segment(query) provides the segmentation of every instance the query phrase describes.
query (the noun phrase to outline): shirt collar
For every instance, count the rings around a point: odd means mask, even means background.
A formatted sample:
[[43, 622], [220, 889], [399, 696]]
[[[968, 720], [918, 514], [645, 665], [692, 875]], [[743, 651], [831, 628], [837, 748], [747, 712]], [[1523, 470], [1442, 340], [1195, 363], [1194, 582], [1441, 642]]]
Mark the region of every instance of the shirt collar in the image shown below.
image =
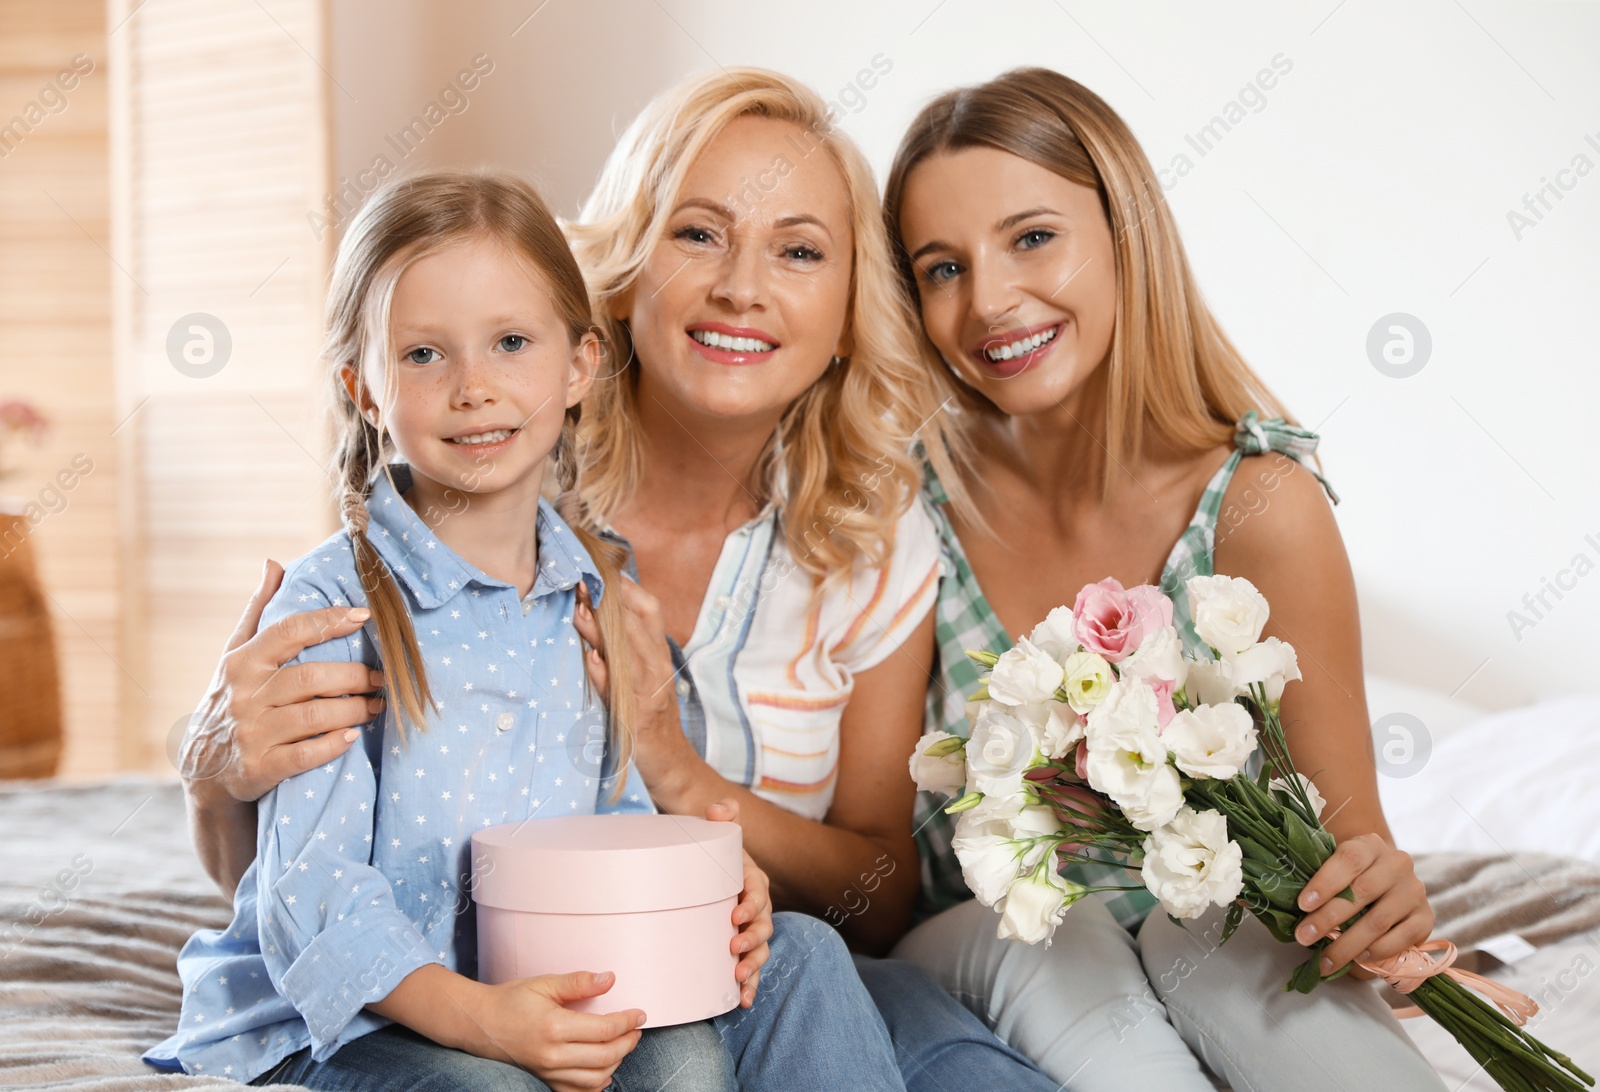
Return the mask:
[[[473, 566], [440, 541], [402, 496], [412, 485], [410, 466], [396, 462], [379, 471], [367, 502], [370, 518], [368, 538], [394, 575], [424, 610], [437, 608], [472, 584], [494, 589], [514, 588]], [[538, 513], [539, 568], [529, 599], [576, 587], [580, 579], [587, 585], [593, 602], [598, 606], [605, 588], [595, 563], [574, 532], [548, 501], [541, 497]]]

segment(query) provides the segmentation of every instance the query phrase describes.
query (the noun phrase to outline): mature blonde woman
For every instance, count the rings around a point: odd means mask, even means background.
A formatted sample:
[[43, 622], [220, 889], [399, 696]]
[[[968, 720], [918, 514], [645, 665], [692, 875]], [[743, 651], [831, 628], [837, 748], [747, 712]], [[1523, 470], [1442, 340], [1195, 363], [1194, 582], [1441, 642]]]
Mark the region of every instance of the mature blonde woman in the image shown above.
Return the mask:
[[[632, 757], [659, 808], [699, 815], [713, 802], [732, 801], [741, 815], [747, 849], [770, 875], [775, 906], [824, 916], [859, 950], [883, 952], [908, 928], [919, 883], [905, 757], [920, 734], [940, 552], [933, 521], [917, 499], [912, 437], [934, 410], [915, 355], [914, 318], [898, 294], [873, 182], [860, 151], [831, 127], [821, 99], [798, 83], [768, 71], [737, 69], [691, 80], [655, 100], [625, 134], [571, 234], [605, 329], [611, 357], [584, 415], [588, 441], [582, 482], [593, 515], [630, 543], [642, 586], [622, 587], [630, 603], [639, 714]], [[197, 733], [195, 774], [189, 781], [195, 839], [208, 868], [225, 888], [238, 880], [253, 850], [252, 799], [285, 775], [325, 761], [348, 745], [342, 727], [371, 719], [370, 698], [309, 699], [367, 691], [375, 682], [311, 664], [279, 672], [298, 647], [357, 627], [330, 611], [287, 620], [251, 638], [259, 608], [253, 605], [220, 668]], [[862, 974], [888, 1018], [909, 1087], [1053, 1088], [1053, 1084], [951, 1000], [922, 970], [889, 961], [864, 961]], [[597, 651], [589, 665], [603, 688], [606, 665]], [[576, 621], [593, 640], [599, 635], [581, 608]]]
[[[1162, 190], [1129, 127], [1094, 93], [1055, 71], [1025, 68], [936, 99], [910, 125], [890, 174], [885, 202], [908, 296], [921, 304], [930, 379], [958, 406], [956, 451], [981, 452], [952, 484], [971, 498], [940, 515], [951, 568], [937, 606], [941, 684], [930, 689], [930, 726], [965, 732], [961, 702], [977, 682], [964, 648], [1002, 649], [1086, 585], [1111, 575], [1127, 586], [1156, 583], [1174, 597], [1177, 628], [1192, 651], [1198, 648], [1182, 586], [1189, 576], [1221, 572], [1250, 579], [1272, 604], [1269, 632], [1297, 647], [1304, 676], [1282, 699], [1290, 753], [1327, 799], [1326, 823], [1340, 845], [1300, 896], [1302, 945], [1344, 928], [1322, 958], [1325, 976], [1354, 959], [1384, 959], [1427, 937], [1434, 919], [1409, 857], [1394, 846], [1379, 801], [1364, 698], [1354, 582], [1321, 481], [1308, 462], [1317, 438], [1291, 424], [1201, 300]], [[1252, 917], [1220, 948], [1220, 913], [1182, 929], [1151, 910], [1154, 900], [1140, 890], [1074, 906], [1047, 951], [995, 941], [993, 912], [971, 901], [949, 847], [949, 818], [924, 800], [929, 895], [947, 905], [969, 900], [921, 925], [896, 948], [977, 1007], [1009, 1041], [1073, 1089], [1208, 1088], [1195, 1056], [1239, 1089], [1435, 1089], [1443, 1086], [1368, 984], [1345, 977], [1304, 995], [1282, 989], [1305, 949], [1277, 942]], [[1129, 883], [1117, 868], [1067, 869], [1080, 882]]]

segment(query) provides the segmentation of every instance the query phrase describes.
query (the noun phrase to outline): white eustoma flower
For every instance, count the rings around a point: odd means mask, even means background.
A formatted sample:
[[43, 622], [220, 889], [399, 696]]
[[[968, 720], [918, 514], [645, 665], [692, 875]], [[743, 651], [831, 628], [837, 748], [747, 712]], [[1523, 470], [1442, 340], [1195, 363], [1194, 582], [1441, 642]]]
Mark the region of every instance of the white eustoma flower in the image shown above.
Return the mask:
[[1190, 710], [1179, 710], [1162, 732], [1162, 741], [1170, 751], [1177, 768], [1193, 777], [1225, 779], [1236, 775], [1257, 747], [1257, 729], [1249, 712], [1241, 705], [1230, 702], [1222, 705], [1202, 705]]
[[999, 820], [1009, 823], [1026, 807], [1033, 805], [1037, 798], [1031, 795], [1024, 788], [1020, 787], [1016, 791], [1006, 794], [996, 794], [984, 795], [979, 802], [963, 814], [970, 815], [974, 823]]
[[1055, 700], [1029, 705], [1021, 705], [1002, 709], [1029, 725], [1033, 730], [1043, 756], [1052, 759], [1064, 758], [1083, 736], [1083, 723], [1069, 705]]
[[1150, 831], [1170, 821], [1182, 806], [1184, 800], [1179, 772], [1164, 761], [1141, 781], [1138, 798], [1117, 802], [1124, 815], [1137, 830]]
[[1063, 662], [1081, 647], [1075, 634], [1075, 619], [1070, 607], [1058, 606], [1050, 611], [1045, 620], [1035, 627], [1029, 638], [1034, 645], [1058, 662]]
[[[910, 773], [919, 791], [935, 792], [953, 796], [962, 795], [966, 778], [966, 762], [963, 748], [947, 742], [961, 739], [950, 732], [936, 731], [925, 735], [919, 741], [910, 760]], [[943, 753], [931, 755], [927, 753], [930, 748]]]
[[1232, 664], [1232, 682], [1241, 693], [1249, 693], [1252, 684], [1263, 684], [1269, 704], [1280, 700], [1287, 681], [1301, 679], [1294, 647], [1274, 637], [1269, 637], [1238, 654]]
[[[1118, 666], [1122, 678], [1140, 678], [1170, 681], [1175, 691], [1183, 688], [1187, 677], [1188, 663], [1184, 657], [1181, 639], [1175, 627], [1168, 625], [1155, 630], [1147, 635], [1136, 651]], [[1070, 695], [1071, 666], [1067, 665], [1069, 680], [1068, 690]]]
[[1028, 868], [1036, 867], [1045, 856], [1053, 853], [1058, 843], [1045, 839], [1056, 839], [1065, 832], [1065, 826], [1053, 808], [1045, 805], [1035, 805], [1022, 808], [1010, 820], [1011, 836], [1019, 843], [1032, 843], [1025, 846], [1019, 845], [1023, 867]]
[[1038, 740], [1031, 725], [998, 706], [983, 711], [973, 728], [965, 751], [968, 788], [989, 795], [1009, 795], [1021, 788], [1022, 774], [1034, 765], [1039, 756]]
[[1047, 867], [1024, 875], [1016, 879], [995, 907], [1002, 912], [997, 931], [998, 939], [1017, 939], [1029, 944], [1045, 941], [1047, 948], [1056, 929], [1068, 908], [1084, 894], [1084, 888], [1060, 876], [1052, 869]]
[[1190, 577], [1186, 584], [1195, 632], [1224, 659], [1229, 660], [1257, 643], [1269, 613], [1268, 602], [1249, 581], [1243, 578], [1216, 575]]
[[1004, 896], [1021, 869], [1020, 854], [1011, 836], [1009, 820], [977, 817], [971, 811], [958, 816], [951, 844], [961, 865], [963, 879], [976, 898], [986, 906], [991, 906]]
[[1222, 705], [1230, 702], [1241, 693], [1234, 685], [1232, 664], [1222, 660], [1199, 660], [1188, 663], [1185, 691], [1192, 703], [1212, 705]]
[[1214, 810], [1199, 812], [1184, 806], [1171, 822], [1153, 831], [1144, 843], [1143, 882], [1172, 916], [1182, 919], [1196, 918], [1210, 906], [1225, 906], [1239, 896], [1243, 883], [1241, 847], [1228, 838], [1226, 818]]
[[[1307, 797], [1312, 807], [1314, 815], [1320, 819], [1326, 803], [1325, 799], [1311, 779], [1302, 774], [1296, 773], [1295, 777], [1304, 788]], [[1292, 794], [1291, 787], [1285, 779], [1274, 778], [1269, 781], [1269, 788], [1281, 791], [1287, 794]]]
[[1080, 650], [1069, 656], [1063, 664], [1067, 702], [1075, 713], [1083, 714], [1103, 700], [1107, 691], [1116, 678], [1109, 662], [1096, 653]]
[[1027, 638], [1020, 638], [1015, 646], [1001, 655], [992, 670], [988, 683], [988, 693], [993, 700], [1009, 706], [1039, 703], [1051, 699], [1065, 679], [1061, 664], [1038, 648]]
[[1088, 714], [1086, 724], [1087, 760], [1086, 769], [1090, 786], [1110, 797], [1134, 826], [1147, 832], [1169, 821], [1183, 803], [1180, 775], [1167, 761], [1167, 750], [1158, 730], [1156, 697], [1148, 685], [1136, 680], [1120, 680], [1110, 688], [1105, 699]]

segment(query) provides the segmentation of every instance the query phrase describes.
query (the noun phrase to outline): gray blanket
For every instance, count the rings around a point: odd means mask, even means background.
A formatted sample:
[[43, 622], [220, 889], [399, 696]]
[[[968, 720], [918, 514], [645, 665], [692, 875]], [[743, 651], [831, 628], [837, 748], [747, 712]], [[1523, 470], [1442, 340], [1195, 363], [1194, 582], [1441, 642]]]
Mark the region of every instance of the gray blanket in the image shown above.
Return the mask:
[[240, 1086], [227, 1080], [163, 1074], [140, 1061], [140, 1053], [175, 1030], [181, 990], [175, 968], [176, 954], [195, 929], [227, 925], [230, 908], [206, 878], [189, 846], [181, 791], [173, 784], [141, 779], [81, 787], [4, 783], [0, 790], [0, 830], [6, 832], [0, 875], [0, 1083], [113, 1092], [148, 1089]]
[[[140, 1089], [239, 1086], [223, 1080], [162, 1074], [139, 1061], [140, 1052], [172, 1033], [181, 1004], [175, 955], [195, 929], [226, 925], [230, 909], [205, 877], [189, 845], [181, 792], [174, 783], [131, 779], [93, 786], [0, 782], [0, 828], [6, 835], [0, 888], [0, 1083], [113, 1092]], [[1600, 866], [1526, 854], [1513, 858], [1441, 854], [1418, 862], [1440, 915], [1440, 932], [1469, 949], [1471, 941], [1512, 930], [1541, 945], [1600, 926]]]

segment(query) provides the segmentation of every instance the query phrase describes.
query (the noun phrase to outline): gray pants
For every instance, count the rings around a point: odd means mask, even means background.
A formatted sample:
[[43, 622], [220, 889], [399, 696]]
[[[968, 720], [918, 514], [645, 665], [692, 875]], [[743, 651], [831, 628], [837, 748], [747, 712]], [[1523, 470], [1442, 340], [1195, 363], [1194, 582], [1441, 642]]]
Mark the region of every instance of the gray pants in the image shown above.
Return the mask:
[[1280, 943], [1249, 915], [1227, 944], [1218, 948], [1223, 910], [1177, 927], [1157, 909], [1135, 937], [1119, 925], [1098, 900], [1088, 899], [1068, 911], [1049, 948], [996, 939], [997, 914], [973, 900], [913, 928], [891, 954], [926, 968], [1002, 1038], [1070, 1092], [1117, 1092], [1140, 1087], [1172, 1092], [1212, 1092], [1201, 1061], [1237, 1092], [1372, 1092], [1379, 1089], [1435, 1092], [1446, 1087], [1401, 1028], [1373, 984], [1343, 978], [1303, 995], [1283, 990], [1292, 970], [1309, 953], [1298, 945]]

